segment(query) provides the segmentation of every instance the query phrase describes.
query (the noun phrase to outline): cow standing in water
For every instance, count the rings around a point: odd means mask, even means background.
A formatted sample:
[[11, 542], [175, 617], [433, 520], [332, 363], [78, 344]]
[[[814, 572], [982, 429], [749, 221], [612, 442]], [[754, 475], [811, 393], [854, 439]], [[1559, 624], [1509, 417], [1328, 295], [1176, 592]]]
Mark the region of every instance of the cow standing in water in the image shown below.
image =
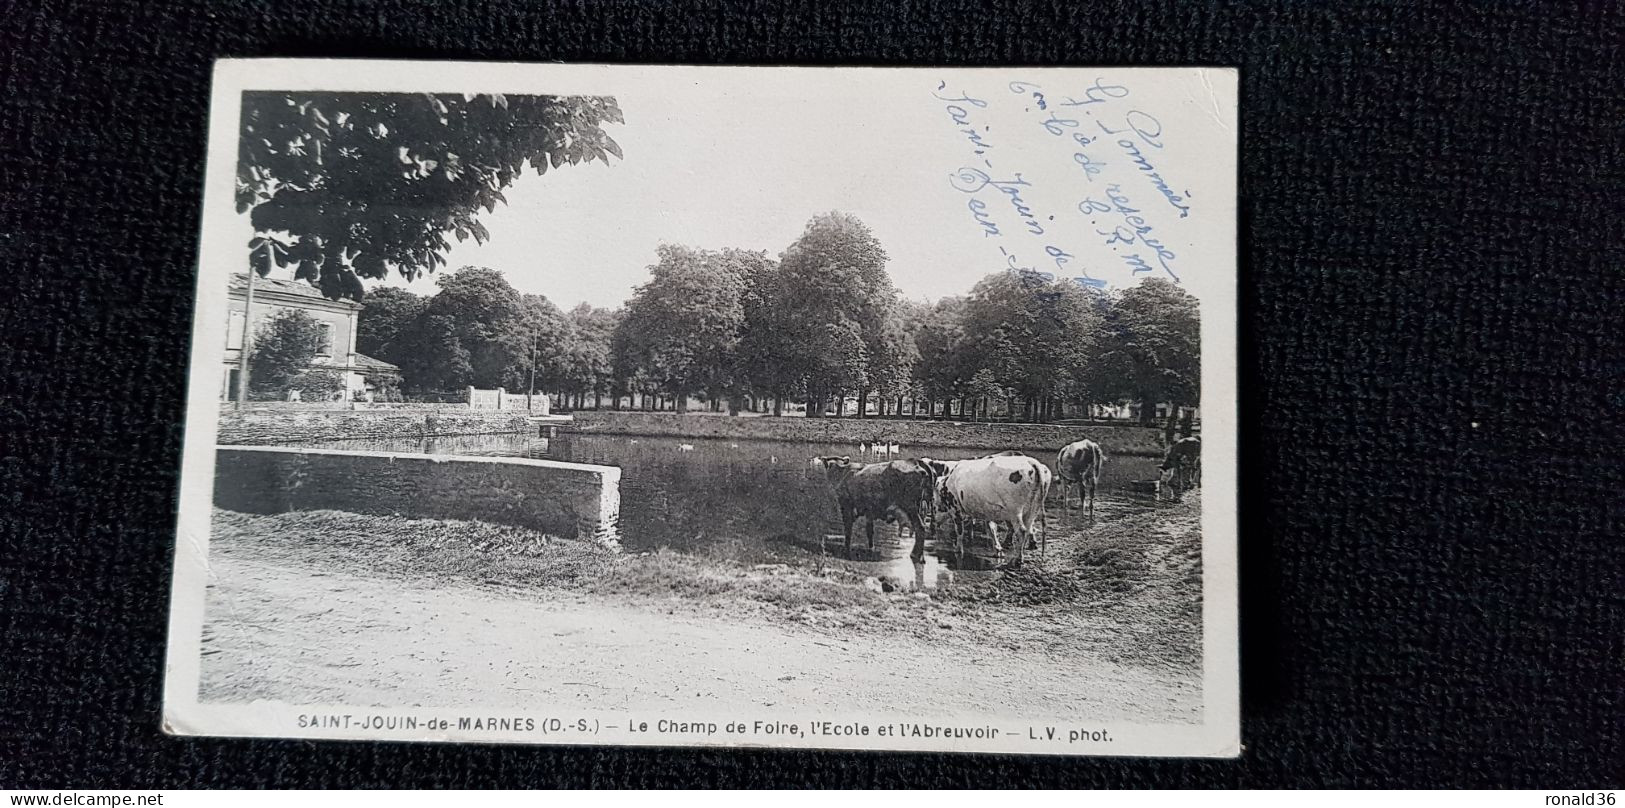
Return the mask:
[[1200, 465], [1201, 443], [1199, 437], [1191, 436], [1179, 440], [1170, 446], [1161, 465], [1161, 480], [1164, 486], [1173, 492], [1173, 499], [1178, 500], [1185, 491], [1200, 485]]
[[1091, 520], [1094, 516], [1095, 496], [1102, 468], [1106, 458], [1102, 448], [1092, 440], [1084, 439], [1067, 445], [1058, 452], [1056, 464], [1056, 475], [1062, 482], [1063, 501], [1069, 500], [1067, 483], [1076, 483], [1079, 497], [1078, 508], [1082, 508], [1087, 497], [1087, 515]]
[[[938, 473], [947, 472], [937, 483], [939, 503], [961, 524], [968, 519], [987, 523], [996, 552], [1003, 554], [1005, 548], [999, 541], [997, 528], [1001, 523], [1009, 528], [1011, 535], [1008, 544], [1015, 552], [1010, 567], [1021, 567], [1025, 551], [1042, 526], [1045, 502], [1054, 477], [1047, 465], [1021, 453], [1007, 452], [997, 455], [948, 463], [921, 458], [920, 465]], [[960, 529], [960, 553], [963, 554], [963, 538], [966, 531]]]
[[923, 562], [925, 532], [920, 514], [934, 498], [934, 478], [929, 470], [911, 459], [869, 464], [855, 463], [844, 457], [813, 457], [812, 464], [823, 471], [836, 494], [843, 521], [846, 553], [850, 559], [853, 526], [858, 518], [865, 518], [869, 548], [873, 550], [874, 524], [877, 519], [890, 523], [906, 519], [916, 538], [910, 557], [916, 562]]

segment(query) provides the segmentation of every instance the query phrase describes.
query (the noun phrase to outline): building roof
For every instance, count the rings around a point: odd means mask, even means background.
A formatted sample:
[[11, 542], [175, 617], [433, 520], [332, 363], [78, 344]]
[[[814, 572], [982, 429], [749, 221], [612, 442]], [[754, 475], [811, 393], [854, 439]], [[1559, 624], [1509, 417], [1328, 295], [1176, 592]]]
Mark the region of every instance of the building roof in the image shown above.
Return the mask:
[[353, 356], [352, 366], [366, 370], [378, 370], [399, 371], [399, 367], [393, 364], [379, 360], [358, 352], [351, 355]]
[[[333, 300], [328, 298], [318, 289], [305, 281], [270, 277], [262, 277], [255, 280], [255, 290], [256, 294], [269, 292], [289, 297], [308, 299], [311, 303], [360, 308], [361, 304], [348, 300]], [[229, 284], [229, 293], [236, 295], [246, 295], [247, 285], [247, 273], [232, 273]]]

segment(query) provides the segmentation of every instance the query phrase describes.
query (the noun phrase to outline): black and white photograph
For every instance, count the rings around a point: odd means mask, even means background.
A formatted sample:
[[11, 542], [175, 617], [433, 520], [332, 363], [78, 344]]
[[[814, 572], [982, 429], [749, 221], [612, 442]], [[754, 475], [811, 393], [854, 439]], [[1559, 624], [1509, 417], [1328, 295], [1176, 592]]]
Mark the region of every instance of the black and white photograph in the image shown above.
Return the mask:
[[229, 59], [216, 66], [206, 170], [163, 728], [182, 735], [499, 743], [789, 747], [1030, 754], [1231, 757], [1240, 753], [1236, 597], [1236, 72], [1201, 68], [729, 68]]

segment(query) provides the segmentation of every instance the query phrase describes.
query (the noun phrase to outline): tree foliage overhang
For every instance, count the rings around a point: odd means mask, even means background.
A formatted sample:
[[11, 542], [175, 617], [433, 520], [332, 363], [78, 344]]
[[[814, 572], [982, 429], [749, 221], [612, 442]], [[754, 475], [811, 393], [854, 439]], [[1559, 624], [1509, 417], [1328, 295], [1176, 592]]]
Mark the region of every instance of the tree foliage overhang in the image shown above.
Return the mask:
[[264, 276], [273, 266], [293, 263], [296, 277], [312, 283], [330, 298], [362, 299], [361, 278], [382, 279], [393, 269], [409, 279], [444, 266], [452, 238], [484, 242], [490, 235], [477, 217], [507, 201], [502, 192], [519, 177], [527, 163], [538, 175], [563, 166], [623, 156], [620, 148], [602, 127], [624, 121], [613, 97], [380, 93], [310, 93], [248, 92], [243, 97], [236, 189], [237, 211], [248, 212], [256, 234], [250, 246], [252, 268]]

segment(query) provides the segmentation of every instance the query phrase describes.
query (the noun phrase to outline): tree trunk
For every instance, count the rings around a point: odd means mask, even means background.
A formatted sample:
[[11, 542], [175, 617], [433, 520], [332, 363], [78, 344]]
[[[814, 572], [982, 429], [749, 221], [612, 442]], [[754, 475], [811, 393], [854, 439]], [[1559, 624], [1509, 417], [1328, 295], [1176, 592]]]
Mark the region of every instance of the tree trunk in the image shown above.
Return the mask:
[[[862, 419], [866, 417], [868, 394], [867, 390], [860, 390], [857, 399], [857, 409], [856, 414], [857, 418]], [[844, 397], [843, 395], [837, 407], [844, 407]]]
[[836, 412], [835, 414], [837, 418], [844, 417], [844, 411], [845, 397], [843, 393], [836, 398]]
[[773, 406], [772, 413], [774, 417], [782, 417], [782, 394], [775, 393], [773, 400]]
[[1171, 400], [1165, 428], [1165, 439], [1166, 445], [1171, 446], [1175, 442], [1178, 419], [1178, 401]]

